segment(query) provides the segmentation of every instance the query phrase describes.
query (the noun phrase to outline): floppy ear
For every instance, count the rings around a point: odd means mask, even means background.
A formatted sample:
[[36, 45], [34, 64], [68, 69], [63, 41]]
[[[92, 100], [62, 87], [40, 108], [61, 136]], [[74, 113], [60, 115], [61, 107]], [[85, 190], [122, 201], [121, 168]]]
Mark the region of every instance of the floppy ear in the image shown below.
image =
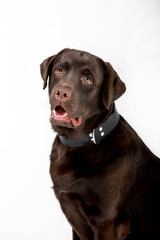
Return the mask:
[[45, 89], [47, 85], [47, 80], [49, 75], [50, 76], [54, 60], [61, 56], [64, 53], [68, 51], [70, 51], [70, 49], [68, 48], [66, 48], [62, 50], [58, 53], [44, 60], [40, 65], [40, 70], [42, 78], [44, 81], [43, 89]]
[[109, 109], [110, 105], [117, 99], [126, 91], [126, 87], [124, 83], [119, 77], [118, 75], [114, 70], [110, 63], [106, 62], [105, 65], [105, 77], [104, 81], [103, 98], [103, 102], [106, 108]]
[[43, 89], [45, 89], [47, 85], [47, 81], [48, 77], [49, 76], [51, 72], [51, 68], [53, 61], [54, 60], [56, 55], [54, 55], [44, 60], [40, 65], [40, 70], [43, 81], [44, 79]]

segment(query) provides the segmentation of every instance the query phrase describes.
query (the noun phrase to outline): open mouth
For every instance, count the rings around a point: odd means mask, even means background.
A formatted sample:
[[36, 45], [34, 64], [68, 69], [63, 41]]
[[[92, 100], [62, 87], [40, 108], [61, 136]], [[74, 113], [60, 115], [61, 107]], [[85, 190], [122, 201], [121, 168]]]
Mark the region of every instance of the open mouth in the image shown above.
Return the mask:
[[69, 116], [67, 112], [64, 109], [64, 108], [59, 105], [60, 106], [56, 106], [56, 107], [52, 112], [52, 118], [57, 121], [66, 122], [71, 122], [74, 127], [78, 127], [81, 123], [82, 121], [82, 117], [73, 118]]

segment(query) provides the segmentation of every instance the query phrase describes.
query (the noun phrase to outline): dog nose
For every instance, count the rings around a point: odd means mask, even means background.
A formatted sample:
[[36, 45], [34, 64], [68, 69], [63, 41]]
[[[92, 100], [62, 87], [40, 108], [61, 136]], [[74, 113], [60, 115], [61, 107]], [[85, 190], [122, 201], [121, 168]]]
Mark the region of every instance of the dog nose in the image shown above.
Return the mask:
[[62, 88], [58, 88], [57, 90], [56, 88], [55, 94], [55, 98], [60, 101], [66, 101], [70, 99], [71, 95], [71, 90], [70, 89]]

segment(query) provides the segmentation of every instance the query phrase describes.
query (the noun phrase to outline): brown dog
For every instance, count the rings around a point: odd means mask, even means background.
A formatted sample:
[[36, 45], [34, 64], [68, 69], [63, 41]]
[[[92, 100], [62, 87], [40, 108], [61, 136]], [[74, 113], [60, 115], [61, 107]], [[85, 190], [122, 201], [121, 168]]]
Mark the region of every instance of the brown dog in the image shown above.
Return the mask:
[[74, 240], [156, 240], [160, 239], [160, 161], [147, 147], [127, 122], [116, 112], [114, 101], [120, 97], [125, 91], [125, 85], [121, 80], [110, 64], [97, 57], [86, 52], [70, 49], [65, 49], [57, 54], [44, 60], [41, 66], [41, 74], [44, 81], [44, 90], [47, 85], [47, 80], [49, 77], [49, 96], [51, 107], [51, 123], [53, 128], [58, 134], [54, 142], [50, 158], [51, 160], [50, 172], [54, 185], [54, 191], [63, 211], [72, 227]]

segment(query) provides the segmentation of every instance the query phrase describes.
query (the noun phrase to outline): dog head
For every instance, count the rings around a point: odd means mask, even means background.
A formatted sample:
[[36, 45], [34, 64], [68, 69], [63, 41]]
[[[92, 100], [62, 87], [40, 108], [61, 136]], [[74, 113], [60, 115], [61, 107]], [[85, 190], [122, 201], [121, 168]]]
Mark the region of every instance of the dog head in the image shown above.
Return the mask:
[[88, 127], [89, 132], [92, 126], [100, 117], [105, 115], [113, 104], [115, 100], [119, 98], [126, 90], [125, 84], [121, 80], [110, 64], [105, 62], [101, 59], [89, 53], [82, 51], [71, 49], [65, 49], [58, 53], [48, 58], [41, 63], [40, 68], [42, 78], [44, 82], [43, 89], [46, 89], [48, 78], [49, 80], [49, 96], [51, 107], [51, 122], [54, 129], [59, 132], [61, 130], [65, 128], [75, 130], [78, 128], [83, 129]]

